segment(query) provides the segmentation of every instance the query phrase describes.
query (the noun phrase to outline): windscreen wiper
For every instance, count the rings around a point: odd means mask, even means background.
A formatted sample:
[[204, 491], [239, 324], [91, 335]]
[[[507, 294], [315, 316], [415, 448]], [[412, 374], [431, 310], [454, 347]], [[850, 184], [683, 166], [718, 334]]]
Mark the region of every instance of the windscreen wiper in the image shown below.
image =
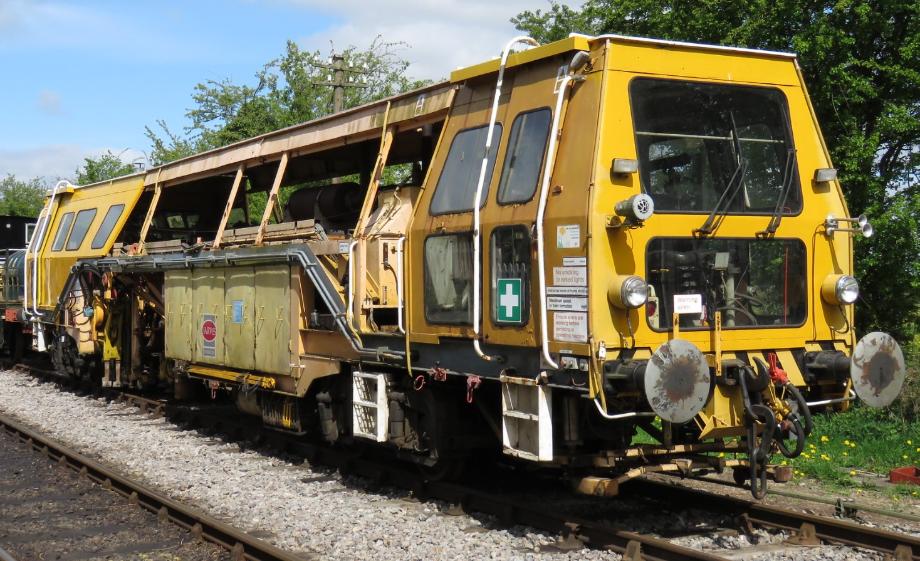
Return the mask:
[[[727, 209], [737, 194], [743, 182], [743, 178], [747, 169], [747, 164], [741, 161], [736, 168], [715, 206], [701, 227], [694, 230], [694, 234], [701, 237], [710, 236], [721, 221], [725, 214], [720, 211], [724, 207]], [[715, 220], [718, 214], [719, 220]]]
[[797, 159], [795, 148], [788, 148], [787, 153], [783, 176], [782, 190], [778, 198], [776, 205], [766, 229], [757, 233], [757, 237], [770, 237], [774, 235], [781, 222], [786, 202], [792, 186], [794, 175], [793, 171], [796, 165]]
[[735, 120], [733, 113], [729, 113], [730, 118], [733, 150], [738, 164], [715, 206], [701, 227], [694, 230], [694, 234], [699, 237], [706, 237], [712, 234], [724, 216], [723, 207], [726, 213], [741, 187], [747, 170], [747, 165], [742, 159], [740, 141]]

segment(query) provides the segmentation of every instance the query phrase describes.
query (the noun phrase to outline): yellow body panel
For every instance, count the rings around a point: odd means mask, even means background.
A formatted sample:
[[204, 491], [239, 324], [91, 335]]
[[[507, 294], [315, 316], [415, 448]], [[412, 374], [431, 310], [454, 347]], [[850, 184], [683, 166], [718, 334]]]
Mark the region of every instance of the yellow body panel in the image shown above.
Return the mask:
[[[826, 304], [820, 297], [820, 286], [828, 274], [852, 272], [851, 239], [844, 234], [827, 239], [821, 226], [828, 215], [848, 216], [838, 182], [820, 186], [811, 181], [817, 168], [831, 167], [820, 132], [816, 128], [805, 90], [799, 82], [795, 60], [789, 57], [743, 56], [739, 54], [699, 52], [692, 49], [661, 49], [644, 45], [612, 44], [608, 50], [602, 129], [597, 149], [593, 197], [590, 214], [592, 238], [589, 261], [589, 286], [604, 287], [612, 274], [646, 275], [645, 246], [654, 237], [687, 237], [705, 221], [706, 215], [667, 213], [653, 215], [642, 228], [606, 230], [605, 224], [616, 203], [642, 191], [638, 175], [612, 176], [610, 168], [613, 158], [637, 158], [628, 88], [631, 80], [641, 76], [676, 77], [689, 81], [775, 87], [786, 97], [803, 193], [803, 211], [798, 215], [784, 217], [775, 235], [777, 239], [801, 239], [806, 245], [808, 300], [806, 319], [803, 325], [794, 327], [722, 330], [722, 347], [724, 351], [802, 348], [808, 340], [837, 340], [849, 347], [854, 343], [852, 330], [843, 333], [846, 322], [837, 307]], [[628, 331], [624, 312], [610, 305], [602, 292], [591, 290], [591, 330], [598, 342], [616, 347]], [[727, 215], [713, 238], [751, 238], [768, 224], [770, 216]], [[632, 312], [636, 346], [654, 349], [669, 339], [669, 333], [653, 330], [644, 317], [644, 308]], [[709, 330], [689, 331], [681, 330], [681, 337], [693, 343], [706, 353], [714, 351], [713, 332]], [[846, 311], [852, 323], [851, 308]]]
[[[577, 50], [587, 51], [589, 47], [589, 42], [587, 38], [582, 36], [574, 36], [537, 47], [510, 54], [507, 60], [506, 69], [552, 57], [564, 53]], [[500, 62], [497, 58], [482, 63], [456, 70], [451, 73], [450, 80], [455, 83], [460, 82], [498, 71]]]
[[[70, 269], [78, 259], [100, 257], [108, 254], [117, 235], [121, 230], [138, 200], [144, 187], [144, 176], [134, 175], [84, 187], [79, 187], [59, 195], [52, 210], [50, 225], [39, 253], [40, 263], [38, 280], [39, 306], [43, 308], [54, 308], [67, 280]], [[75, 215], [84, 209], [96, 209], [96, 213], [81, 243], [76, 249], [68, 250], [66, 242], [59, 251], [53, 251], [53, 244], [63, 217], [72, 211]], [[124, 209], [109, 235], [100, 248], [92, 248], [94, 238], [109, 208], [123, 203]]]

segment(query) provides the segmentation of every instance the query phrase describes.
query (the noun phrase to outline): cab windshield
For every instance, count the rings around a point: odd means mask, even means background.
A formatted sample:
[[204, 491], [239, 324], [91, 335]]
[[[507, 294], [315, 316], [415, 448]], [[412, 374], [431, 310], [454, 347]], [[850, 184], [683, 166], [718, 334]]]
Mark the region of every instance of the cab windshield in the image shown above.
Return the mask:
[[797, 214], [801, 208], [800, 184], [795, 173], [793, 146], [788, 123], [788, 111], [784, 95], [778, 89], [641, 78], [631, 81], [630, 90], [640, 174], [644, 190], [654, 199], [656, 212], [710, 213], [730, 186], [740, 180], [740, 188], [722, 202], [720, 212], [739, 214], [772, 214], [782, 195], [787, 166], [792, 174], [790, 191], [781, 210], [787, 214]]

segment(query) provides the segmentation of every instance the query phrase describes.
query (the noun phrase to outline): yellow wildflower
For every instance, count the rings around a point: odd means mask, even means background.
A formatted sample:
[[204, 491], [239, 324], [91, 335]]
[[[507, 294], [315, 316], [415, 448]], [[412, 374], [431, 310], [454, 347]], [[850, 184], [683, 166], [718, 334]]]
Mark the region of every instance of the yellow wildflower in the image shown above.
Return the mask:
[[912, 440], [909, 439], [906, 441], [907, 445], [912, 445]]
[[843, 451], [842, 454], [844, 456], [848, 456], [848, 452], [847, 451]]
[[822, 460], [828, 461], [832, 458], [826, 454], [821, 454], [821, 456], [820, 456]]
[[858, 473], [854, 470], [852, 470], [849, 472], [850, 476], [856, 476], [857, 474]]
[[848, 439], [845, 439], [843, 442], [843, 443], [845, 446], [849, 446], [850, 442]]
[[906, 460], [908, 459], [908, 455], [904, 454], [906, 455], [902, 455], [902, 459]]
[[820, 437], [820, 441], [823, 442], [829, 442], [830, 439], [825, 435], [821, 435]]

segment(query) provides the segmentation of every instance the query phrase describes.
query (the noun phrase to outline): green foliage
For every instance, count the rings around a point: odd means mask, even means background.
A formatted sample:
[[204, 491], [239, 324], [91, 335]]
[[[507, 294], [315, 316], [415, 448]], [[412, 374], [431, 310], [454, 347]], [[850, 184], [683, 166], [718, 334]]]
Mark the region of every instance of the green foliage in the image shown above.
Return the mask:
[[892, 410], [903, 419], [910, 422], [920, 422], [920, 333], [911, 342], [903, 347], [907, 368], [907, 372], [903, 388], [897, 399], [892, 405]]
[[75, 171], [76, 181], [77, 185], [85, 185], [103, 181], [130, 174], [136, 171], [132, 164], [122, 161], [119, 156], [109, 151], [96, 158], [84, 157], [84, 164]]
[[10, 215], [30, 217], [37, 217], [43, 205], [45, 195], [48, 189], [38, 177], [30, 180], [19, 180], [11, 174], [0, 180], [0, 215]]
[[859, 472], [868, 472], [885, 475], [893, 468], [920, 464], [920, 423], [907, 421], [891, 410], [857, 406], [847, 412], [815, 416], [815, 428], [801, 457], [788, 461], [799, 476], [806, 475], [828, 482], [845, 486], [852, 486], [860, 484]]
[[553, 2], [548, 11], [525, 11], [511, 21], [542, 43], [562, 38], [572, 31], [593, 34], [612, 33], [797, 52], [824, 135], [844, 186], [851, 214], [867, 213], [876, 229], [875, 237], [857, 242], [857, 273], [862, 285], [863, 302], [857, 315], [858, 328], [863, 332], [874, 329], [889, 331], [902, 341], [910, 341], [920, 330], [920, 114], [920, 4], [913, 0], [713, 0], [705, 2], [679, 2], [672, 0], [587, 0], [579, 11]]
[[[152, 144], [152, 164], [158, 165], [202, 151], [215, 148], [324, 116], [333, 111], [333, 89], [326, 84], [330, 79], [329, 64], [318, 51], [303, 51], [292, 41], [288, 41], [285, 52], [278, 58], [269, 62], [256, 75], [256, 85], [239, 85], [228, 80], [212, 81], [196, 84], [192, 98], [195, 105], [185, 113], [191, 122], [184, 136], [173, 133], [162, 120], [157, 123], [162, 132], [158, 133], [147, 126], [146, 133]], [[377, 37], [366, 49], [350, 47], [341, 52], [346, 67], [358, 69], [359, 73], [348, 73], [360, 87], [346, 87], [344, 93], [344, 108], [353, 107], [425, 85], [425, 81], [415, 81], [404, 75], [409, 63], [397, 55], [403, 44], [386, 42]]]

